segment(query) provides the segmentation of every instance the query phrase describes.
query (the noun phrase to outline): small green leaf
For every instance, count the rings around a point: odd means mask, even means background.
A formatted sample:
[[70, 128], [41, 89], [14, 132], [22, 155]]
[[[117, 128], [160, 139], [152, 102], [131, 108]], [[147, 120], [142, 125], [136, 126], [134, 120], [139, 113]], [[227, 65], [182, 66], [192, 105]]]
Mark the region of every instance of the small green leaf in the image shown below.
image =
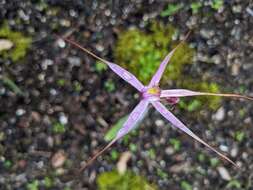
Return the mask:
[[12, 165], [12, 162], [9, 160], [4, 161], [4, 164], [3, 164], [6, 169], [10, 169]]
[[213, 167], [217, 167], [219, 163], [219, 159], [217, 158], [211, 158], [210, 161], [211, 166]]
[[53, 124], [52, 131], [56, 134], [62, 134], [66, 132], [66, 126], [58, 122], [57, 122]]
[[200, 2], [194, 2], [192, 3], [191, 4], [192, 13], [194, 14], [197, 14], [199, 10], [202, 6], [202, 3]]
[[58, 79], [57, 81], [57, 85], [61, 87], [63, 87], [64, 86], [66, 82], [65, 79]]
[[114, 124], [110, 130], [106, 133], [104, 138], [106, 141], [110, 141], [114, 139], [115, 138], [118, 131], [119, 131], [123, 124], [126, 120], [128, 118], [128, 114], [127, 116], [125, 116], [120, 119], [115, 123], [117, 124]]
[[26, 187], [27, 190], [39, 190], [39, 181], [37, 180], [33, 180], [32, 182], [27, 184]]
[[151, 157], [149, 158], [154, 160], [156, 156], [156, 153], [154, 149], [152, 148], [148, 150], [148, 156]]
[[192, 190], [193, 189], [191, 185], [186, 181], [182, 181], [181, 184], [181, 186], [182, 190]]
[[201, 104], [201, 102], [200, 101], [195, 99], [196, 100], [191, 101], [188, 106], [187, 109], [187, 110], [191, 112], [194, 111], [195, 111], [200, 108]]
[[109, 80], [106, 81], [104, 85], [105, 89], [109, 92], [113, 92], [116, 88], [114, 82], [113, 81], [109, 79]]
[[178, 139], [174, 138], [173, 138], [169, 140], [170, 144], [172, 145], [174, 150], [177, 151], [179, 151], [181, 147], [181, 143]]
[[213, 0], [211, 3], [211, 7], [217, 11], [222, 7], [224, 3], [223, 0]]
[[97, 61], [95, 65], [95, 69], [98, 73], [102, 73], [103, 71], [107, 70], [108, 66], [100, 61]]
[[54, 183], [53, 179], [47, 176], [46, 176], [43, 181], [44, 181], [44, 183], [45, 187], [50, 188], [52, 187]]
[[129, 145], [130, 152], [131, 151], [132, 152], [136, 152], [137, 151], [137, 147], [136, 144], [132, 143]]
[[161, 12], [161, 16], [164, 17], [170, 16], [176, 13], [182, 8], [183, 8], [183, 5], [181, 4], [169, 4], [167, 8], [166, 10], [165, 8], [165, 10]]
[[111, 159], [115, 161], [116, 160], [118, 159], [119, 155], [119, 154], [116, 150], [112, 150], [110, 154], [111, 154]]
[[198, 159], [201, 163], [202, 162], [205, 160], [205, 155], [201, 153], [199, 153], [198, 155]]
[[164, 179], [168, 178], [168, 174], [166, 172], [159, 168], [157, 168], [157, 172], [156, 170], [158, 176]]
[[25, 94], [21, 91], [21, 90], [15, 83], [15, 82], [11, 80], [11, 79], [7, 77], [3, 77], [2, 80], [3, 80], [3, 84], [5, 85], [12, 91], [16, 94], [18, 95], [22, 95], [21, 96]]
[[242, 131], [237, 131], [235, 134], [235, 138], [238, 142], [242, 142], [245, 137], [245, 133]]
[[235, 189], [233, 188], [240, 189], [241, 188], [241, 184], [238, 180], [232, 179], [234, 180], [230, 180], [228, 184], [227, 183], [226, 188], [231, 189]]

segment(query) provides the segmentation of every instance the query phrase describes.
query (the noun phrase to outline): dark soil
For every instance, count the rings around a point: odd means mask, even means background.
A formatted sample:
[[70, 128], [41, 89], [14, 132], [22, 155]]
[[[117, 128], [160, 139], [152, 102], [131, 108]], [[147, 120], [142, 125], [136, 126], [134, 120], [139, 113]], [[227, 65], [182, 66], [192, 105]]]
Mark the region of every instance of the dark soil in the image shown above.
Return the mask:
[[[202, 81], [207, 76], [223, 86], [225, 92], [242, 93], [253, 96], [253, 14], [253, 3], [249, 0], [224, 0], [224, 8], [219, 11], [212, 9], [205, 0], [206, 6], [202, 7], [197, 14], [192, 14], [189, 1], [181, 1], [185, 7], [173, 16], [161, 17], [161, 13], [171, 1], [118, 1], [88, 1], [76, 0], [70, 1], [52, 0], [42, 1], [0, 0], [0, 18], [1, 24], [6, 21], [13, 29], [33, 38], [33, 43], [26, 57], [15, 63], [0, 57], [0, 77], [7, 76], [24, 92], [23, 96], [17, 95], [1, 82], [0, 85], [0, 189], [27, 189], [28, 184], [38, 179], [41, 189], [46, 189], [44, 182], [45, 177], [53, 178], [54, 184], [51, 189], [62, 189], [67, 186], [73, 189], [97, 189], [96, 178], [99, 173], [115, 169], [117, 161], [111, 159], [110, 150], [79, 175], [76, 172], [80, 165], [105, 144], [104, 135], [111, 125], [131, 111], [138, 101], [135, 90], [108, 70], [100, 74], [94, 70], [95, 59], [58, 39], [57, 35], [63, 35], [75, 40], [108, 60], [113, 60], [112, 51], [118, 36], [123, 31], [133, 26], [145, 30], [145, 24], [153, 19], [176, 26], [182, 34], [192, 30], [189, 41], [197, 50], [196, 58], [189, 72], [196, 73]], [[132, 135], [127, 144], [135, 144], [137, 149], [128, 164], [128, 169], [144, 176], [151, 182], [157, 184], [160, 189], [171, 189], [175, 190], [184, 188], [183, 182], [187, 182], [195, 189], [236, 189], [232, 182], [237, 183], [238, 189], [253, 189], [253, 131], [252, 126], [253, 106], [252, 102], [230, 100], [226, 99], [216, 113], [207, 109], [195, 114], [177, 109], [173, 112], [202, 138], [210, 144], [222, 150], [240, 166], [239, 170], [224, 161], [214, 164], [216, 156], [189, 137], [175, 130], [152, 109], [141, 124], [137, 135]], [[65, 164], [57, 169], [53, 167], [55, 154], [63, 151], [62, 157], [66, 158]], [[105, 91], [104, 84], [106, 79], [113, 79], [117, 89], [113, 92]], [[176, 152], [168, 141], [174, 137], [181, 141], [181, 148]], [[63, 123], [66, 127], [64, 133], [57, 133], [52, 128], [57, 123]], [[121, 153], [130, 149], [119, 141], [113, 148]], [[234, 137], [238, 131], [245, 135], [241, 141]], [[155, 150], [155, 157], [149, 156], [149, 149]], [[64, 85], [58, 85], [62, 79], [64, 79]]]

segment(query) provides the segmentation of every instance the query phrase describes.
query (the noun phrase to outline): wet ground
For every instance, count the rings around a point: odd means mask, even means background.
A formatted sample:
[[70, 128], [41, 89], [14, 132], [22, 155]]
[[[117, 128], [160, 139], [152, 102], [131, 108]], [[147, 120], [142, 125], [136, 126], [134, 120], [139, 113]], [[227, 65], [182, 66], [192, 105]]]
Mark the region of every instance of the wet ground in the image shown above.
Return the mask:
[[[117, 158], [115, 160], [110, 150], [79, 176], [74, 172], [82, 163], [100, 147], [105, 144], [104, 135], [111, 125], [130, 111], [139, 100], [135, 90], [121, 80], [109, 70], [99, 73], [94, 68], [95, 60], [57, 38], [57, 34], [74, 39], [108, 60], [114, 60], [112, 50], [121, 32], [131, 27], [139, 28], [145, 30], [146, 23], [155, 20], [176, 26], [182, 34], [192, 30], [189, 42], [197, 51], [193, 65], [189, 71], [204, 80], [206, 77], [220, 84], [225, 92], [242, 93], [253, 96], [253, 2], [248, 0], [223, 1], [223, 5], [216, 7], [209, 1], [203, 2], [203, 6], [194, 12], [189, 1], [92, 1], [64, 1], [56, 0], [40, 1], [0, 0], [0, 17], [1, 25], [5, 22], [14, 30], [32, 38], [31, 47], [25, 57], [15, 62], [10, 59], [0, 58], [0, 189], [29, 189], [37, 184], [42, 189], [97, 189], [96, 178], [100, 173], [116, 168]], [[152, 109], [141, 124], [138, 133], [132, 135], [126, 143], [120, 142], [113, 147], [119, 155], [130, 149], [131, 157], [128, 163], [128, 169], [146, 177], [150, 182], [156, 184], [159, 189], [253, 189], [253, 146], [252, 111], [253, 103], [249, 102], [224, 99], [217, 112], [206, 109], [195, 114], [177, 109], [173, 112], [202, 138], [210, 144], [220, 149], [240, 166], [239, 170], [225, 162], [219, 161], [215, 155], [189, 137], [175, 130]], [[182, 4], [182, 8], [169, 16], [160, 16], [170, 3]], [[23, 93], [19, 94], [3, 82], [4, 77], [12, 80]], [[103, 87], [106, 79], [114, 80], [115, 90], [111, 93]], [[174, 146], [169, 139], [176, 139]], [[50, 187], [48, 180], [53, 183]], [[179, 143], [179, 147], [174, 147]]]

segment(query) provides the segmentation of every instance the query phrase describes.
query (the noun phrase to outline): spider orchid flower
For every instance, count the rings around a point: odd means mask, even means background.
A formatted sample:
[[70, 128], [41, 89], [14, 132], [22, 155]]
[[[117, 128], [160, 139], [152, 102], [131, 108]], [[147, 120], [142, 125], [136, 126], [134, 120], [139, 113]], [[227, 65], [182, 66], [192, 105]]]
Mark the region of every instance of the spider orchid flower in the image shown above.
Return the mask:
[[122, 127], [117, 133], [115, 138], [106, 146], [92, 157], [88, 161], [80, 170], [81, 171], [90, 164], [99, 156], [117, 141], [127, 134], [135, 127], [137, 123], [141, 121], [150, 104], [166, 119], [175, 127], [179, 129], [207, 147], [216, 153], [222, 158], [226, 160], [235, 166], [238, 167], [233, 161], [223, 154], [205, 142], [195, 134], [171, 112], [162, 104], [162, 100], [166, 100], [169, 104], [174, 105], [179, 102], [179, 98], [183, 97], [192, 96], [215, 96], [232, 97], [236, 98], [243, 99], [253, 100], [253, 98], [241, 95], [235, 94], [220, 94], [205, 92], [198, 92], [185, 89], [175, 89], [163, 90], [159, 88], [159, 83], [167, 65], [176, 50], [182, 43], [186, 38], [173, 49], [164, 59], [161, 63], [158, 69], [147, 86], [145, 86], [131, 73], [118, 65], [111, 62], [105, 60], [99, 57], [90, 51], [83, 47], [77, 43], [69, 39], [63, 38], [63, 39], [107, 65], [109, 68], [121, 78], [138, 90], [141, 95], [141, 100], [129, 115]]

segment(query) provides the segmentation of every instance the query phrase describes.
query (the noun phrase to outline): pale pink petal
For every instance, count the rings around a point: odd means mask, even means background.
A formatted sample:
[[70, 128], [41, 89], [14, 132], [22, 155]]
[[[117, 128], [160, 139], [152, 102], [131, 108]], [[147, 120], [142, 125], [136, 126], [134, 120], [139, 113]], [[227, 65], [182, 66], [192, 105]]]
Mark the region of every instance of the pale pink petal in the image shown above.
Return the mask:
[[123, 126], [118, 132], [116, 138], [118, 139], [125, 135], [133, 129], [136, 125], [143, 117], [147, 110], [147, 109], [149, 102], [150, 101], [145, 100], [141, 100], [137, 106], [134, 109], [131, 113], [126, 121], [123, 125]]
[[169, 111], [168, 111], [164, 105], [159, 102], [151, 102], [152, 104], [161, 115], [163, 115], [172, 125], [186, 133], [192, 137], [196, 140], [209, 148], [216, 153], [221, 157], [231, 163], [237, 167], [237, 165], [231, 160], [223, 154], [218, 151], [209, 145], [201, 139], [196, 135], [188, 128], [177, 118]]
[[177, 97], [197, 96], [216, 96], [229, 97], [240, 98], [244, 99], [253, 100], [253, 98], [251, 97], [241, 95], [237, 94], [229, 94], [215, 93], [201, 92], [193, 91], [185, 89], [172, 89], [168, 90], [162, 90], [160, 96], [160, 98]]
[[169, 53], [168, 54], [161, 63], [158, 69], [154, 75], [153, 76], [148, 86], [150, 87], [157, 86], [158, 86], [161, 78], [165, 70], [168, 63], [178, 47], [186, 40], [189, 35], [189, 32], [184, 39]]
[[89, 159], [85, 165], [81, 167], [80, 171], [81, 171], [87, 167], [89, 165], [99, 156], [105, 151], [109, 148], [118, 140], [128, 133], [134, 128], [135, 128], [138, 122], [142, 119], [146, 112], [148, 107], [149, 102], [145, 100], [143, 100], [139, 102], [139, 103], [130, 114], [128, 118], [125, 122], [122, 127], [118, 132], [115, 138], [110, 143], [97, 153], [90, 159]]
[[120, 66], [113, 63], [107, 61], [99, 57], [90, 51], [83, 47], [77, 43], [69, 39], [65, 38], [63, 38], [64, 40], [77, 47], [83, 51], [84, 51], [95, 58], [104, 63], [115, 73], [120, 77], [137, 89], [138, 91], [142, 91], [144, 87], [144, 85], [132, 74], [125, 69], [121, 67]]

